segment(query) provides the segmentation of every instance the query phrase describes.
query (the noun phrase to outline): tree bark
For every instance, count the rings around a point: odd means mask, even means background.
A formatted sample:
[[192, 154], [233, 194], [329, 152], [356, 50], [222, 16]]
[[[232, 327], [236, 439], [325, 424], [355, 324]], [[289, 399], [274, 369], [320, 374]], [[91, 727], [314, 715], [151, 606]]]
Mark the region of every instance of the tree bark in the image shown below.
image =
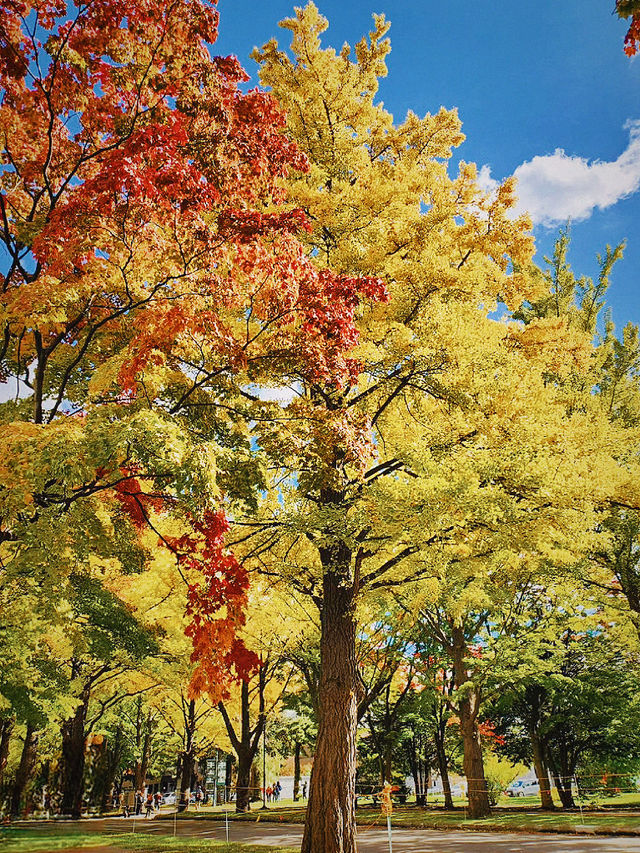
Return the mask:
[[444, 797], [444, 808], [448, 810], [454, 810], [454, 806], [448, 769], [448, 765], [444, 743], [442, 743], [437, 730], [436, 735], [436, 758], [438, 766], [438, 770], [442, 784]]
[[148, 768], [151, 752], [151, 713], [148, 714], [147, 721], [147, 727], [145, 733], [143, 745], [142, 758], [140, 766], [141, 783], [141, 787], [145, 787]]
[[[236, 813], [245, 813], [250, 811], [251, 795], [250, 797], [252, 759], [246, 750], [241, 749], [238, 754], [238, 767], [236, 785]], [[263, 779], [262, 784], [266, 789], [266, 781]]]
[[135, 775], [134, 786], [136, 791], [145, 787], [147, 771], [150, 757], [151, 745], [151, 737], [152, 715], [150, 710], [145, 719], [142, 707], [143, 702], [142, 697], [138, 697], [136, 723], [136, 753], [137, 757], [135, 767]]
[[556, 743], [554, 749], [549, 750], [548, 756], [549, 760], [549, 766], [551, 770], [556, 788], [563, 808], [568, 809], [575, 809], [576, 805], [573, 797], [572, 784], [575, 772], [575, 764], [577, 760], [575, 755], [570, 756], [565, 739], [562, 732], [558, 743]]
[[[265, 699], [265, 692], [268, 664], [268, 660], [261, 662], [258, 672], [258, 699], [259, 703], [258, 716], [255, 726], [251, 728], [249, 685], [247, 681], [243, 681], [241, 685], [241, 699], [240, 706], [241, 716], [239, 734], [235, 729], [224, 704], [220, 702], [218, 707], [223, 717], [229, 738], [237, 757], [238, 765], [236, 784], [236, 813], [242, 813], [250, 811], [251, 795], [251, 768], [257, 752], [266, 722]], [[267, 784], [266, 780], [262, 780], [262, 785], [266, 790]]]
[[141, 772], [141, 758], [143, 738], [143, 728], [142, 697], [138, 696], [136, 702], [137, 709], [136, 714], [135, 745], [135, 751], [136, 759], [134, 767], [134, 789], [137, 793], [142, 787], [144, 781]]
[[122, 728], [118, 725], [112, 749], [107, 742], [106, 757], [105, 776], [100, 803], [100, 811], [103, 812], [110, 810], [111, 805], [110, 801], [122, 753]]
[[81, 700], [73, 717], [65, 721], [61, 726], [62, 740], [62, 759], [61, 763], [62, 791], [62, 797], [60, 807], [60, 814], [69, 815], [77, 819], [81, 817], [84, 788], [85, 753], [85, 725], [89, 699], [89, 693], [88, 689], [83, 692]]
[[[354, 601], [357, 590], [357, 577], [351, 584], [347, 582], [351, 554], [343, 545], [319, 550], [325, 568], [321, 614], [320, 721], [301, 853], [356, 853], [355, 808], [356, 737], [358, 682], [355, 640], [356, 632]], [[343, 568], [337, 572], [330, 566]]]
[[468, 810], [470, 818], [481, 818], [490, 815], [491, 811], [486, 781], [485, 777], [481, 743], [477, 723], [469, 709], [469, 702], [465, 700], [460, 703], [460, 726], [463, 742], [463, 771], [467, 781]]
[[548, 771], [544, 761], [543, 749], [538, 734], [535, 730], [531, 729], [530, 736], [534, 768], [540, 789], [541, 806], [543, 810], [556, 810], [553, 801]]
[[576, 807], [573, 796], [571, 780], [562, 780], [557, 771], [553, 770], [552, 772], [556, 788], [563, 808], [568, 809], [575, 809]]
[[485, 774], [480, 736], [477, 721], [480, 704], [480, 696], [477, 690], [470, 684], [467, 670], [464, 664], [464, 658], [467, 651], [463, 628], [454, 626], [452, 630], [455, 688], [464, 691], [458, 701], [458, 710], [463, 746], [463, 771], [467, 781], [468, 810], [471, 818], [481, 818], [490, 815], [491, 811]]
[[192, 781], [195, 765], [195, 729], [196, 725], [195, 712], [195, 700], [191, 699], [188, 704], [187, 711], [185, 715], [185, 732], [184, 749], [181, 755], [182, 759], [181, 766], [180, 791], [180, 797], [177, 807], [178, 811], [184, 811], [188, 810], [190, 799]]
[[26, 730], [23, 748], [19, 765], [17, 769], [12, 791], [10, 807], [10, 813], [12, 817], [18, 817], [20, 814], [26, 787], [31, 777], [35, 763], [38, 738], [34, 725], [29, 723]]
[[[251, 767], [255, 754], [251, 746], [249, 687], [248, 682], [243, 681], [241, 687], [241, 727], [240, 748], [238, 752], [238, 770], [236, 788], [236, 812], [248, 812], [250, 808], [251, 796], [250, 797]], [[262, 785], [266, 788], [267, 784], [266, 779], [262, 779]]]
[[5, 769], [7, 764], [11, 737], [14, 725], [14, 720], [11, 718], [5, 718], [0, 721], [0, 789], [1, 787]]
[[293, 799], [295, 803], [299, 800], [300, 781], [301, 773], [301, 743], [297, 739], [294, 744], [294, 771], [293, 794]]

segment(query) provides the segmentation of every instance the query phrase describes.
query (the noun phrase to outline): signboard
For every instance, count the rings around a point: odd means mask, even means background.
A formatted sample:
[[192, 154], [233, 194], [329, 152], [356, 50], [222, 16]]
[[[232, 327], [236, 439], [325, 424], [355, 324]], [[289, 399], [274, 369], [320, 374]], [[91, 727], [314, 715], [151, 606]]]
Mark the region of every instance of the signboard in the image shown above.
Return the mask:
[[226, 783], [226, 755], [221, 755], [218, 764], [217, 781], [219, 786], [224, 786]]
[[207, 789], [213, 788], [215, 786], [218, 776], [218, 762], [217, 757], [206, 759], [205, 777]]
[[[213, 800], [217, 801], [220, 796], [224, 801], [224, 791], [226, 784], [226, 755], [216, 751], [215, 756], [207, 759], [205, 765], [205, 775], [206, 787]], [[217, 789], [222, 789], [218, 795]]]

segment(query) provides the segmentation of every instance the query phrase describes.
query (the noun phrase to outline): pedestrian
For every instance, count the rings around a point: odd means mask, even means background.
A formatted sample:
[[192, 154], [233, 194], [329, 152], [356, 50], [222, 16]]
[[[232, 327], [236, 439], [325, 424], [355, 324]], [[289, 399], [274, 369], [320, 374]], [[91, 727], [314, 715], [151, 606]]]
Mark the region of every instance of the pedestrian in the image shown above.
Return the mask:
[[137, 790], [135, 798], [135, 816], [141, 815], [144, 801], [143, 793], [142, 790]]
[[266, 794], [267, 802], [271, 802], [272, 797], [273, 793], [273, 788], [269, 785], [266, 790]]
[[200, 785], [198, 785], [196, 791], [195, 800], [196, 810], [199, 812], [203, 797], [203, 793], [202, 789]]
[[280, 780], [277, 780], [276, 785], [277, 797], [275, 798], [279, 801], [281, 794], [282, 790], [282, 786], [281, 785]]
[[154, 803], [155, 811], [159, 811], [163, 799], [162, 795], [158, 790], [154, 795]]
[[145, 818], [148, 818], [152, 816], [154, 805], [154, 800], [153, 795], [150, 791], [146, 798], [145, 806], [146, 810]]
[[302, 790], [302, 798], [303, 800], [307, 798], [307, 782], [306, 779], [303, 783]]

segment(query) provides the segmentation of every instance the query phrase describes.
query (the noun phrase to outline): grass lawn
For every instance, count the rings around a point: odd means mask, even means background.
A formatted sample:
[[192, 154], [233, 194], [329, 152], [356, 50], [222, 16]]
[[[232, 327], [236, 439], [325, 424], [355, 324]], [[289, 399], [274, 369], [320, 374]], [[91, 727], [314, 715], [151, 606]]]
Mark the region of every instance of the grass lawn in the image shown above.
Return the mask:
[[591, 831], [613, 833], [640, 833], [640, 812], [594, 811], [549, 813], [533, 808], [529, 812], [521, 808], [511, 809], [496, 808], [489, 818], [472, 820], [468, 819], [464, 810], [453, 812], [431, 812], [413, 807], [400, 807], [394, 809], [392, 821], [397, 826], [442, 829], [460, 828], [490, 830], [565, 832], [581, 832], [591, 827]]
[[[140, 850], [149, 853], [180, 853], [184, 851], [191, 853], [265, 853], [265, 846], [246, 845], [198, 839], [152, 837], [128, 834], [91, 834], [83, 832], [57, 828], [51, 831], [46, 830], [14, 829], [2, 830], [0, 837], [0, 850], [5, 853], [49, 853], [49, 851], [81, 850], [85, 848], [93, 850], [100, 848], [106, 853], [112, 850], [122, 853], [135, 853]], [[291, 848], [270, 847], [271, 853], [298, 853]]]
[[[567, 833], [598, 832], [616, 834], [640, 834], [640, 804], [638, 795], [630, 795], [625, 798], [621, 796], [610, 800], [611, 805], [595, 808], [584, 802], [583, 811], [550, 813], [539, 810], [539, 798], [504, 798], [489, 818], [474, 820], [467, 818], [463, 800], [455, 811], [445, 811], [441, 808], [419, 808], [414, 805], [395, 805], [392, 820], [393, 824], [397, 826], [431, 829], [477, 829], [482, 830], [563, 832]], [[285, 803], [272, 804], [265, 812], [257, 803], [248, 815], [239, 815], [229, 812], [229, 820], [258, 820], [272, 822], [303, 823], [305, 814], [305, 804]], [[381, 825], [385, 822], [378, 809], [368, 806], [360, 806], [357, 811], [357, 821], [360, 826]], [[178, 818], [197, 818], [222, 819], [224, 815], [224, 807], [218, 807], [191, 812]]]

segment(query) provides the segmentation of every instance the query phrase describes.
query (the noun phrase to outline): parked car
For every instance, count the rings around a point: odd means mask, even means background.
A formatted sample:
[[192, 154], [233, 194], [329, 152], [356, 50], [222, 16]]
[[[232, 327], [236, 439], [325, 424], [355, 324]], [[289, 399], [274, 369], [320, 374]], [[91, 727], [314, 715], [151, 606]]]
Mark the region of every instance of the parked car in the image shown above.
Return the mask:
[[163, 794], [163, 804], [168, 805], [176, 805], [176, 793], [177, 792], [174, 791]]
[[539, 795], [540, 791], [539, 783], [535, 780], [529, 780], [517, 780], [507, 787], [506, 792], [508, 796], [516, 797], [535, 796]]

